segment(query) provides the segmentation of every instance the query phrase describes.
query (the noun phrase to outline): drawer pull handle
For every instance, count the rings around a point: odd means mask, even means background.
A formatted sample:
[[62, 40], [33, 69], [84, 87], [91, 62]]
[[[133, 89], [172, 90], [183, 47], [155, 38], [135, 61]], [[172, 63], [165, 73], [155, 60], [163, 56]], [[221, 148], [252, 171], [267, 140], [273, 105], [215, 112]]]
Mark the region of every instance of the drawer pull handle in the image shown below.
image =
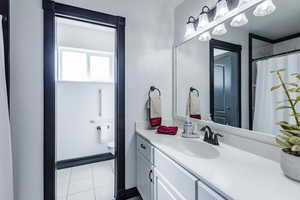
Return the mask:
[[153, 170], [150, 170], [148, 178], [149, 178], [150, 182], [153, 182], [152, 175], [153, 174]]
[[140, 145], [142, 149], [146, 149], [146, 146], [143, 144]]

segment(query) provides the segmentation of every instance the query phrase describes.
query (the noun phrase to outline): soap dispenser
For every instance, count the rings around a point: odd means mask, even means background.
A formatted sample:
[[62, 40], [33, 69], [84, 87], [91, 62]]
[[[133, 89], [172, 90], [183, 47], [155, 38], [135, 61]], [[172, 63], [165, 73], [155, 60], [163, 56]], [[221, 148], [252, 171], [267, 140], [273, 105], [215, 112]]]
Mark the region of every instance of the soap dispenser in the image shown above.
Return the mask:
[[192, 135], [193, 133], [193, 126], [192, 122], [188, 116], [187, 115], [184, 125], [184, 130], [182, 134], [183, 137], [187, 137]]

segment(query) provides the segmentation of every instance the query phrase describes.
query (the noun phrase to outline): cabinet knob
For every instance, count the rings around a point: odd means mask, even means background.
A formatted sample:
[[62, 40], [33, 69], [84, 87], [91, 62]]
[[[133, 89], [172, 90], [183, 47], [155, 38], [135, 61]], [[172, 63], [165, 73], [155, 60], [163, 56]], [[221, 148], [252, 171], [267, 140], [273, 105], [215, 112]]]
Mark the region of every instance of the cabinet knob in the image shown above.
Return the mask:
[[148, 177], [151, 183], [152, 182], [153, 182], [152, 176], [153, 172], [153, 170], [150, 170]]
[[146, 146], [143, 144], [140, 145], [142, 149], [146, 149]]

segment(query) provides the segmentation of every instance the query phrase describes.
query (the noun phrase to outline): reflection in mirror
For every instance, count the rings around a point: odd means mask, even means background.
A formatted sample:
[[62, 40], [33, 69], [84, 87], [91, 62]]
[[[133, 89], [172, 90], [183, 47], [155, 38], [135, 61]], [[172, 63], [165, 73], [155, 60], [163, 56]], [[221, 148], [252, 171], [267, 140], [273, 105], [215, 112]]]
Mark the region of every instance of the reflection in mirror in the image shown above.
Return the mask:
[[[272, 87], [280, 84], [277, 75], [270, 71], [285, 68], [285, 72], [281, 72], [283, 82], [294, 83], [288, 87], [293, 89], [293, 85], [298, 84], [298, 80], [291, 76], [292, 73], [300, 73], [300, 27], [298, 23], [300, 15], [300, 5], [298, 0], [272, 0], [277, 9], [272, 14], [266, 15], [258, 15], [256, 7], [251, 8], [245, 13], [248, 23], [243, 23], [238, 27], [234, 26], [231, 19], [223, 23], [228, 32], [223, 35], [215, 35], [213, 29], [208, 32], [213, 38], [209, 41], [201, 41], [196, 37], [177, 46], [175, 50], [176, 54], [175, 77], [175, 103], [174, 112], [177, 117], [182, 117], [191, 116], [190, 107], [196, 105], [202, 120], [212, 120], [217, 123], [248, 129], [275, 135], [279, 133], [279, 126], [275, 123], [279, 121], [295, 122], [289, 109], [276, 110], [275, 108], [279, 106], [288, 106], [287, 102], [277, 105], [277, 103], [286, 100], [283, 91], [279, 89], [271, 92]], [[197, 102], [193, 102], [190, 93], [191, 86], [199, 91], [199, 98], [195, 95]], [[223, 48], [226, 46], [236, 47], [233, 49]], [[213, 43], [222, 44], [226, 44], [221, 47]]]
[[211, 91], [210, 96], [211, 96], [210, 109], [211, 116], [213, 121], [217, 123], [231, 126], [240, 127], [240, 93], [239, 95], [240, 87], [240, 70], [241, 66], [240, 62], [241, 56], [241, 46], [217, 40], [211, 40], [210, 43], [210, 77], [211, 81], [210, 90]]

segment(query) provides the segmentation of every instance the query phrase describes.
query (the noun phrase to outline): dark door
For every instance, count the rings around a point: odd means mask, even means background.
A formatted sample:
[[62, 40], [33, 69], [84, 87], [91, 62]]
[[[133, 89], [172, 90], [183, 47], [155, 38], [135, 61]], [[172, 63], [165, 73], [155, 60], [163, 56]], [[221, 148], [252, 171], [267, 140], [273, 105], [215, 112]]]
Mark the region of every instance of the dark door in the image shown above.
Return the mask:
[[211, 63], [211, 69], [210, 73], [211, 81], [211, 102], [211, 108], [212, 120], [217, 123], [237, 127], [241, 127], [241, 106], [240, 102], [241, 98], [240, 91], [240, 68], [241, 50], [240, 46], [220, 41], [212, 40], [210, 49]]
[[234, 56], [232, 52], [229, 52], [222, 55], [215, 57], [214, 70], [214, 107], [214, 112], [213, 114], [215, 122], [226, 125], [230, 125], [232, 126], [237, 124], [234, 114], [236, 102], [234, 102], [234, 99], [231, 99], [232, 94], [234, 91], [234, 87], [232, 79], [235, 76], [232, 76], [232, 69], [235, 68], [234, 64]]

